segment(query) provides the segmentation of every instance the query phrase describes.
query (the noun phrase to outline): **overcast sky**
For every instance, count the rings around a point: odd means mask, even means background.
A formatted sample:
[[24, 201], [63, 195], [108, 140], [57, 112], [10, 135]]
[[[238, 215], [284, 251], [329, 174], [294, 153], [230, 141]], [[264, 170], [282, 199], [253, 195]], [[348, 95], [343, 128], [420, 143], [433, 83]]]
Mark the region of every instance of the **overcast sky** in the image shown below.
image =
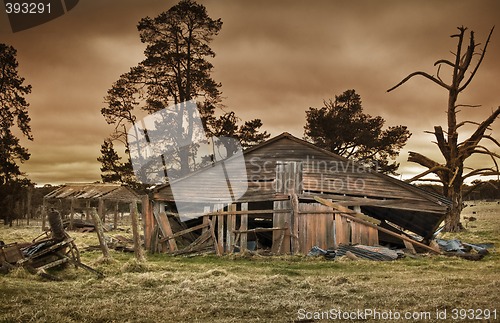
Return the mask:
[[[211, 18], [222, 18], [223, 28], [211, 44], [217, 55], [213, 60], [215, 80], [222, 83], [223, 103], [245, 120], [255, 118], [263, 119], [264, 128], [274, 136], [285, 131], [302, 138], [306, 110], [310, 107], [320, 107], [323, 101], [352, 88], [361, 96], [365, 113], [384, 117], [389, 125], [406, 125], [413, 134], [398, 160], [402, 163], [399, 171], [405, 179], [423, 169], [405, 162], [409, 151], [417, 151], [440, 160], [437, 147], [431, 143], [433, 136], [423, 133], [437, 125], [446, 125], [447, 92], [424, 78], [414, 78], [402, 87], [390, 93], [385, 92], [411, 72], [421, 70], [435, 75], [434, 61], [444, 58], [451, 59], [457, 40], [449, 37], [461, 24], [475, 31], [476, 39], [483, 44], [491, 27], [497, 25], [483, 63], [475, 79], [461, 97], [461, 104], [482, 104], [481, 108], [464, 108], [458, 118], [482, 121], [500, 104], [500, 1], [429, 0], [331, 1], [218, 1], [198, 1], [205, 5]], [[34, 142], [22, 141], [32, 154], [31, 159], [21, 167], [35, 183], [91, 182], [100, 179], [100, 164], [96, 161], [103, 140], [112, 130], [100, 113], [106, 92], [118, 77], [142, 60], [144, 45], [140, 42], [136, 26], [141, 17], [155, 16], [173, 6], [177, 1], [143, 0], [85, 0], [62, 17], [28, 30], [12, 33], [5, 13], [0, 13], [0, 42], [14, 46], [18, 50], [19, 72], [34, 89], [28, 97]], [[491, 165], [487, 159], [474, 159], [471, 166]], [[500, 120], [492, 128], [497, 139], [500, 132]], [[444, 68], [440, 75], [447, 76], [451, 72]]]

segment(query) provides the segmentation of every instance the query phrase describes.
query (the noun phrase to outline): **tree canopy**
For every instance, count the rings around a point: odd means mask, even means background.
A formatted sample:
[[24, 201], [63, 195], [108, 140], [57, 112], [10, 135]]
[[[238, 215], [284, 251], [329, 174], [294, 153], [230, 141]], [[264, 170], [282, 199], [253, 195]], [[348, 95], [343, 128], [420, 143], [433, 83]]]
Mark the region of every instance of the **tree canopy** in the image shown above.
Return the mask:
[[385, 120], [379, 116], [372, 117], [371, 115], [363, 113], [361, 97], [353, 90], [347, 90], [333, 100], [324, 101], [324, 106], [320, 108], [310, 108], [306, 113], [305, 138], [320, 147], [342, 156], [362, 162], [371, 167], [376, 167], [380, 172], [395, 174], [399, 164], [393, 160], [399, 155], [400, 150], [404, 146], [411, 135], [406, 126], [390, 126], [384, 130]]
[[[144, 53], [146, 58], [120, 77], [112, 86], [105, 98], [106, 105], [101, 111], [107, 122], [115, 126], [115, 130], [108, 140], [120, 140], [130, 153], [126, 133], [129, 127], [135, 125], [139, 115], [154, 113], [178, 104], [178, 115], [182, 117], [188, 110], [184, 108], [183, 102], [195, 99], [207, 136], [216, 135], [235, 136], [246, 145], [259, 142], [268, 137], [267, 133], [259, 133], [258, 129], [262, 124], [259, 119], [246, 122], [241, 127], [237, 124], [239, 120], [233, 112], [225, 112], [216, 118], [215, 113], [221, 101], [220, 83], [216, 82], [212, 77], [213, 66], [209, 59], [214, 57], [215, 53], [209, 45], [222, 28], [222, 20], [210, 18], [205, 7], [190, 0], [182, 0], [176, 5], [154, 18], [146, 17], [140, 20], [138, 27], [141, 40], [146, 46]], [[171, 119], [161, 128], [169, 130], [163, 135], [168, 137], [170, 131], [175, 134], [183, 134], [182, 139], [172, 135], [167, 141], [191, 142], [193, 133], [185, 130], [193, 125], [194, 116], [190, 115], [186, 118], [190, 124], [186, 125], [182, 120]], [[192, 157], [196, 146], [185, 147], [179, 143], [179, 148], [171, 162], [177, 163], [182, 175], [193, 169]], [[113, 154], [103, 154], [102, 158], [111, 158]], [[107, 146], [108, 152], [114, 148]]]
[[24, 84], [25, 79], [18, 74], [18, 62], [16, 58], [17, 52], [12, 46], [0, 43], [0, 152], [0, 207], [4, 210], [2, 216], [10, 217], [9, 213], [13, 212], [15, 201], [18, 200], [21, 189], [30, 183], [28, 179], [24, 178], [19, 165], [29, 159], [30, 155], [27, 149], [21, 145], [20, 140], [16, 135], [14, 129], [17, 129], [19, 133], [29, 140], [33, 140], [31, 133], [30, 120], [28, 109], [29, 105], [25, 98], [31, 91], [31, 85]]

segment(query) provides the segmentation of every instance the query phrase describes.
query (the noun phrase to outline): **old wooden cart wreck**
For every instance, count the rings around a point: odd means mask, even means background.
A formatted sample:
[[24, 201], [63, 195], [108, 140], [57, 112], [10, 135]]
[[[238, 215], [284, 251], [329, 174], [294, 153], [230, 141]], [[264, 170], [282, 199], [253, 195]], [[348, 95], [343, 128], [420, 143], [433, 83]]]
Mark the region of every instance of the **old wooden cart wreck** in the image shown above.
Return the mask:
[[[205, 211], [188, 221], [180, 222], [176, 209], [176, 202], [170, 185], [166, 184], [155, 188], [150, 197], [150, 202], [143, 205], [146, 248], [152, 252], [165, 252], [182, 253], [209, 249], [220, 254], [259, 249], [275, 254], [305, 254], [314, 246], [326, 249], [345, 244], [400, 244], [404, 241], [411, 241], [414, 246], [425, 247], [443, 219], [449, 203], [442, 197], [421, 190], [413, 186], [388, 176], [376, 172], [286, 133], [285, 133], [244, 151], [246, 175], [241, 178], [231, 178], [232, 182], [245, 181], [249, 188], [242, 197], [229, 204], [219, 204], [217, 193], [228, 189], [209, 182], [192, 181], [194, 185], [186, 187], [182, 195], [186, 202], [195, 203]], [[227, 170], [234, 166], [233, 161], [231, 157], [223, 162]], [[419, 236], [421, 244], [408, 237], [409, 232]], [[189, 176], [195, 176], [207, 170], [202, 169]]]

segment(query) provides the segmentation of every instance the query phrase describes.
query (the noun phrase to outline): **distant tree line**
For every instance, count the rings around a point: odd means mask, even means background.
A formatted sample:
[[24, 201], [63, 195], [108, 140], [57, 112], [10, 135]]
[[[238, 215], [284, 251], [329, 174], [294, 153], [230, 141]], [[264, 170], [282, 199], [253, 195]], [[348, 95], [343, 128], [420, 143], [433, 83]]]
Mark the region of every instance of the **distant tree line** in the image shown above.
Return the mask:
[[[462, 186], [463, 196], [463, 200], [500, 200], [500, 180], [491, 180], [489, 181], [474, 181], [469, 185], [465, 184]], [[443, 186], [436, 184], [420, 184], [416, 186], [433, 193], [443, 194]]]

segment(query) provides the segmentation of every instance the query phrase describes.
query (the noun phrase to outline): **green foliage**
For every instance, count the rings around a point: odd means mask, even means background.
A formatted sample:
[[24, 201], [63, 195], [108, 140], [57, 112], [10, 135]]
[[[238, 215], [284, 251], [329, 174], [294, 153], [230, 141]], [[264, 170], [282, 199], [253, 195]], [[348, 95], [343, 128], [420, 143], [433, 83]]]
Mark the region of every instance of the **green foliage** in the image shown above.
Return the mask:
[[368, 114], [363, 113], [361, 98], [354, 90], [347, 90], [339, 96], [335, 96], [335, 100], [324, 101], [324, 106], [320, 108], [310, 108], [306, 113], [305, 138], [320, 147], [350, 159], [354, 159], [376, 168], [381, 172], [395, 174], [399, 164], [392, 161], [399, 155], [399, 151], [403, 148], [411, 134], [405, 126], [390, 126], [383, 130], [385, 120], [379, 116], [373, 117]]

